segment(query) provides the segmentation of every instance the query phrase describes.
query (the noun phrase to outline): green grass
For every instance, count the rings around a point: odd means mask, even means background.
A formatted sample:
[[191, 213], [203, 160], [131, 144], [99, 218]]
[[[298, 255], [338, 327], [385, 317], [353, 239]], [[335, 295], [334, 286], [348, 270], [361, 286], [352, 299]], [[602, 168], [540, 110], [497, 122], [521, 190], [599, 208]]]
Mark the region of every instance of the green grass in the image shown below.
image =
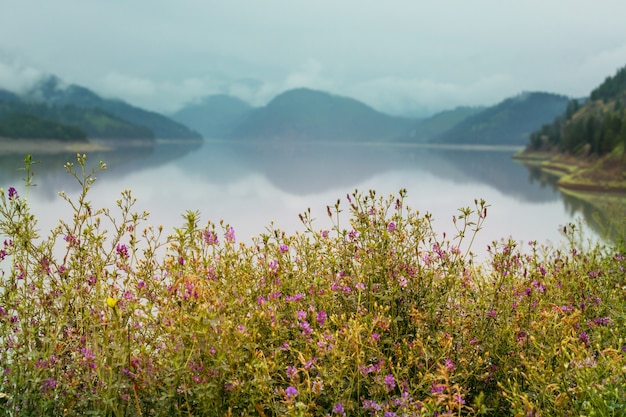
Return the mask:
[[120, 194], [117, 213], [91, 206], [88, 198], [94, 172], [85, 172], [83, 155], [76, 166], [68, 163], [67, 170], [83, 185], [83, 194], [68, 203], [67, 221], [40, 237], [22, 188], [0, 191], [0, 270], [0, 387], [1, 415], [130, 415], [283, 416], [588, 415], [624, 415], [626, 411], [626, 251], [623, 245], [585, 247], [576, 227], [565, 226], [562, 246], [551, 248], [532, 242], [524, 253], [513, 241], [492, 242], [484, 262], [475, 263], [470, 242], [487, 219], [488, 205], [482, 200], [455, 215], [456, 236], [441, 237], [431, 229], [431, 217], [404, 206], [405, 190], [389, 197], [355, 193], [327, 208], [335, 227], [318, 231], [307, 210], [301, 216], [305, 232], [289, 235], [271, 226], [250, 244], [237, 242], [234, 227], [224, 222], [201, 224], [199, 212], [187, 212], [181, 225], [166, 237], [161, 229], [147, 226], [148, 214], [133, 212], [134, 200], [129, 190]]

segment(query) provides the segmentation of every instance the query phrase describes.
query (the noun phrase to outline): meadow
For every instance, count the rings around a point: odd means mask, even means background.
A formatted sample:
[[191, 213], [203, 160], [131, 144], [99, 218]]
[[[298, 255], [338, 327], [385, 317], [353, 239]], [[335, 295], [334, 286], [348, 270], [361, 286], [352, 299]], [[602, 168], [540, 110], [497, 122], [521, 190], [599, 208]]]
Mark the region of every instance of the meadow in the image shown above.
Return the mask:
[[27, 157], [24, 183], [0, 191], [0, 415], [197, 416], [559, 416], [626, 415], [626, 246], [623, 240], [608, 244], [588, 244], [576, 223], [563, 226], [563, 241], [553, 247], [529, 241], [523, 250], [515, 240], [494, 241], [479, 262], [471, 242], [488, 218], [489, 204], [479, 199], [453, 216], [454, 236], [434, 233], [431, 216], [404, 205], [405, 189], [392, 196], [355, 192], [327, 207], [333, 228], [318, 229], [308, 210], [300, 215], [304, 230], [290, 235], [271, 225], [250, 243], [238, 242], [234, 225], [202, 220], [199, 212], [184, 212], [180, 227], [172, 231], [150, 226], [148, 212], [135, 212], [132, 191], [122, 191], [115, 211], [91, 206], [88, 194], [97, 174], [106, 167], [88, 171], [84, 154], [65, 167], [84, 190], [76, 200], [61, 194], [68, 204], [68, 216], [52, 230], [41, 233], [27, 203], [34, 167]]

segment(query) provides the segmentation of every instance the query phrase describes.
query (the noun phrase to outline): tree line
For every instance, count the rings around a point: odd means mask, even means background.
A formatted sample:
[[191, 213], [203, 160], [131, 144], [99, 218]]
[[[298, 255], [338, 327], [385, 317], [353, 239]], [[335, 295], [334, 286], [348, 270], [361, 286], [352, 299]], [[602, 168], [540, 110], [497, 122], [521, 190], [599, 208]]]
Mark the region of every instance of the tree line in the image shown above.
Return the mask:
[[615, 76], [609, 77], [598, 87], [592, 91], [589, 102], [582, 104], [577, 100], [570, 101], [564, 114], [556, 118], [552, 123], [544, 125], [530, 135], [530, 148], [534, 150], [542, 150], [557, 149], [561, 152], [577, 154], [584, 153], [602, 156], [608, 154], [618, 147], [626, 148], [626, 109], [624, 105], [626, 101], [626, 66], [617, 72]]

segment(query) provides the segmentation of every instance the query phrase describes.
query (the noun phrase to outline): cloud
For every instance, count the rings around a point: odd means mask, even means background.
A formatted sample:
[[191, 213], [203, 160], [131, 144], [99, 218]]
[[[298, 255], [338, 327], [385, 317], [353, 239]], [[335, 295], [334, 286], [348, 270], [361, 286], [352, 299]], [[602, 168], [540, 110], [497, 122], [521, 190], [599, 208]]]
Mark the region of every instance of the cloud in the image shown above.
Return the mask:
[[381, 77], [346, 86], [345, 94], [363, 101], [381, 111], [399, 115], [424, 116], [441, 110], [453, 108], [459, 105], [492, 105], [502, 100], [508, 95], [513, 95], [520, 92], [515, 90], [515, 84], [510, 74], [497, 73], [481, 77], [466, 83], [441, 80], [430, 78], [415, 78]]
[[35, 68], [24, 63], [17, 59], [6, 59], [0, 58], [0, 88], [15, 92], [22, 92], [34, 84], [43, 74], [42, 72]]

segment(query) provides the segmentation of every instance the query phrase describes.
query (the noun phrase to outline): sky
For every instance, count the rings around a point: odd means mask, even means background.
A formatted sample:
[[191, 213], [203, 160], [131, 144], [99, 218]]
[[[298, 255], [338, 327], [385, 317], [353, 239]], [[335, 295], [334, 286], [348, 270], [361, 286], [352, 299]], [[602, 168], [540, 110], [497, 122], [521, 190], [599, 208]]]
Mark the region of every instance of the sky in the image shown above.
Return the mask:
[[44, 75], [55, 74], [66, 83], [83, 85], [103, 96], [120, 99], [151, 110], [168, 113], [210, 94], [231, 94], [259, 107], [280, 93], [295, 87], [308, 87], [358, 99], [380, 111], [398, 115], [423, 116], [459, 106], [491, 105], [526, 91], [544, 91], [583, 98], [607, 77], [626, 64], [626, 1], [615, 0], [315, 0], [0, 0], [0, 87], [21, 93]]

